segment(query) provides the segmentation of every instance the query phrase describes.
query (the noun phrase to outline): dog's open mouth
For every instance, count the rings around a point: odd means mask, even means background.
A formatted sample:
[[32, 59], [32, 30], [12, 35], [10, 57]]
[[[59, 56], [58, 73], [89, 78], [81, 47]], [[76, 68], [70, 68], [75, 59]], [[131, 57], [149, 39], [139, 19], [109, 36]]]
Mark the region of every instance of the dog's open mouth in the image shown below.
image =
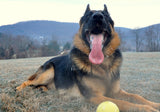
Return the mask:
[[104, 59], [104, 55], [102, 49], [105, 42], [107, 38], [107, 33], [105, 32], [101, 32], [103, 33], [95, 34], [91, 33], [87, 33], [87, 39], [90, 44], [90, 48], [91, 50], [89, 55], [89, 59], [91, 63], [96, 64], [101, 64], [102, 63]]

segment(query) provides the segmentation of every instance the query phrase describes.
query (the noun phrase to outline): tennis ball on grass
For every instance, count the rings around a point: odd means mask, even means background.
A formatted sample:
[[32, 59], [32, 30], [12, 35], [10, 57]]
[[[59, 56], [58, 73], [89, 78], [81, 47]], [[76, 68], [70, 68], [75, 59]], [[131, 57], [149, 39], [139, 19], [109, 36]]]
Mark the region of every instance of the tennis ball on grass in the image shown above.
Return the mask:
[[102, 102], [102, 103], [98, 105], [96, 112], [119, 112], [119, 110], [117, 106], [117, 105], [112, 102], [108, 101], [104, 101], [106, 102]]

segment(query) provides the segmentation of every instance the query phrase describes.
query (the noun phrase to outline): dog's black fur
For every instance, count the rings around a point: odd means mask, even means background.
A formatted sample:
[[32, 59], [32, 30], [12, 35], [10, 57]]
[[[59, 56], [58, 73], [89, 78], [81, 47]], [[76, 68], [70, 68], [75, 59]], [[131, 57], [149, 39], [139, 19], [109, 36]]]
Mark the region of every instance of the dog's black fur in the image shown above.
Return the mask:
[[[159, 112], [155, 109], [160, 109], [160, 104], [148, 101], [140, 96], [125, 92], [120, 87], [120, 68], [122, 61], [122, 56], [120, 50], [118, 49], [113, 49], [114, 52], [108, 55], [108, 51], [109, 45], [115, 48], [119, 45], [119, 41], [114, 40], [118, 40], [118, 36], [114, 29], [114, 23], [109, 14], [106, 5], [104, 5], [104, 10], [100, 11], [90, 10], [89, 5], [88, 5], [83, 17], [81, 18], [80, 23], [80, 27], [79, 31], [75, 36], [73, 48], [71, 50], [67, 55], [63, 55], [52, 58], [39, 68], [37, 72], [31, 76], [27, 81], [23, 82], [21, 86], [17, 87], [17, 90], [21, 90], [25, 87], [30, 85], [42, 87], [45, 89], [49, 89], [51, 84], [53, 84], [57, 90], [61, 90], [61, 89], [65, 90], [72, 89], [76, 86], [77, 92], [83, 96], [88, 100], [96, 104], [98, 104], [104, 101], [109, 100], [117, 104], [121, 111], [142, 112]], [[104, 59], [102, 63], [98, 65], [91, 63], [89, 59], [89, 54], [91, 51], [92, 47], [90, 38], [89, 38], [91, 34], [95, 35], [102, 34], [104, 35], [102, 46], [102, 50], [104, 57]], [[139, 105], [131, 102], [141, 103]], [[125, 99], [123, 100], [116, 100], [118, 99]], [[131, 100], [129, 103], [128, 100]]]

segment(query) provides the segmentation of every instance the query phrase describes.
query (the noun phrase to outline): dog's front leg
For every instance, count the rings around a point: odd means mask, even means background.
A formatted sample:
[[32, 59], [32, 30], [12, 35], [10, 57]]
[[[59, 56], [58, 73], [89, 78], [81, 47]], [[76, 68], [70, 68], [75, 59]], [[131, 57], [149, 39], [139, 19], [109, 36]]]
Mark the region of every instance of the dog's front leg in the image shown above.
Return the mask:
[[121, 89], [119, 93], [117, 93], [116, 97], [120, 99], [121, 99], [134, 103], [146, 105], [152, 106], [153, 108], [160, 109], [160, 104], [158, 103], [152, 102], [147, 100], [141, 96], [137, 95], [138, 94], [127, 93], [126, 91], [122, 90]]
[[159, 112], [159, 111], [155, 109], [148, 105], [146, 105], [134, 104], [126, 101], [113, 99], [111, 98], [106, 97], [102, 95], [96, 95], [96, 96], [91, 98], [90, 101], [95, 104], [99, 104], [104, 101], [109, 101], [113, 102], [117, 105], [120, 110], [120, 111], [125, 112]]

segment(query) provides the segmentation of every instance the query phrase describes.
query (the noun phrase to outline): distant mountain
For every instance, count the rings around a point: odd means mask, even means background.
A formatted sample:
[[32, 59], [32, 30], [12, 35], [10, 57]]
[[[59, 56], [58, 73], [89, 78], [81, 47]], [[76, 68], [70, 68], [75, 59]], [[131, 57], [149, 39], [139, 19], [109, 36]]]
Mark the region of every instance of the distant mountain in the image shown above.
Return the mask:
[[[69, 42], [73, 40], [73, 37], [77, 32], [79, 28], [79, 24], [77, 23], [70, 23], [62, 22], [50, 21], [41, 20], [37, 21], [31, 21], [21, 22], [11, 25], [0, 26], [0, 33], [3, 33], [15, 35], [23, 35], [28, 36], [35, 39], [40, 40], [43, 38], [49, 39], [53, 38], [59, 42], [60, 43], [64, 43], [68, 41], [70, 41]], [[130, 47], [130, 50], [135, 51], [135, 45], [136, 47], [135, 38], [136, 38], [135, 29], [131, 29], [122, 27], [116, 27], [115, 29], [119, 34], [119, 35], [124, 42], [127, 47]], [[148, 28], [152, 28], [153, 30], [155, 27], [155, 30], [160, 29], [160, 24], [155, 24], [157, 25], [147, 26], [149, 27], [140, 28], [136, 30], [142, 38], [145, 38], [146, 34], [145, 33]]]
[[48, 39], [49, 38], [55, 38], [59, 41], [71, 41], [72, 39], [72, 38], [78, 30], [79, 26], [77, 23], [68, 23], [62, 22], [50, 21], [46, 21], [40, 20], [42, 21], [32, 21], [20, 22], [12, 25], [8, 25], [2, 26], [0, 28], [0, 32], [3, 33], [15, 35], [24, 35], [28, 36], [32, 38], [41, 38], [43, 37]]

